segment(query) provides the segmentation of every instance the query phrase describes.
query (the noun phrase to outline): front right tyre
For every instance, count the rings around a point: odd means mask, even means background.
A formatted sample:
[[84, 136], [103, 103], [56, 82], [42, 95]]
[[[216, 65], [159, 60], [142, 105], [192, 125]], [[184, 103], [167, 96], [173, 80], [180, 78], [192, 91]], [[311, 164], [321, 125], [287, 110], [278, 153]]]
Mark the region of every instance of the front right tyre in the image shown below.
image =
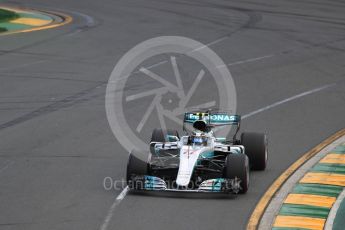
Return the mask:
[[143, 176], [148, 174], [149, 169], [149, 165], [148, 161], [144, 161], [138, 157], [141, 155], [139, 154], [143, 155], [144, 154], [138, 151], [134, 150], [130, 153], [127, 164], [127, 168], [126, 175], [127, 185], [131, 188], [135, 187], [134, 184], [135, 183], [132, 179], [136, 176]]
[[227, 156], [225, 164], [224, 173], [223, 173], [224, 178], [229, 179], [235, 179], [239, 180], [240, 184], [240, 188], [239, 193], [243, 194], [247, 192], [249, 187], [249, 161], [248, 157], [244, 154], [231, 154]]

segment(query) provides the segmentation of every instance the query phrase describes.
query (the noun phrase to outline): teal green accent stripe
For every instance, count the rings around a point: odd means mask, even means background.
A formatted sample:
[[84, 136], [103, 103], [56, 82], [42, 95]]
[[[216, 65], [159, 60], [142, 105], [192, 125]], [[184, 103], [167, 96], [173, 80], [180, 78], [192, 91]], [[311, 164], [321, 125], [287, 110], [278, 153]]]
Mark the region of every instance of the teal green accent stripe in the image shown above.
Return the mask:
[[281, 208], [279, 213], [280, 215], [297, 216], [302, 216], [316, 218], [322, 218], [326, 219], [330, 210], [329, 208], [313, 206], [302, 205], [292, 204], [283, 204]]
[[301, 228], [297, 228], [283, 227], [273, 227], [272, 230], [308, 230], [310, 229]]
[[316, 165], [311, 169], [311, 171], [316, 172], [325, 172], [330, 173], [345, 174], [345, 165], [337, 164], [330, 164], [320, 163]]
[[330, 152], [334, 153], [345, 154], [345, 145], [340, 145], [338, 146]]
[[327, 196], [336, 197], [341, 193], [343, 188], [339, 186], [330, 185], [312, 184], [298, 184], [293, 188], [293, 192], [291, 193], [304, 194], [320, 195]]

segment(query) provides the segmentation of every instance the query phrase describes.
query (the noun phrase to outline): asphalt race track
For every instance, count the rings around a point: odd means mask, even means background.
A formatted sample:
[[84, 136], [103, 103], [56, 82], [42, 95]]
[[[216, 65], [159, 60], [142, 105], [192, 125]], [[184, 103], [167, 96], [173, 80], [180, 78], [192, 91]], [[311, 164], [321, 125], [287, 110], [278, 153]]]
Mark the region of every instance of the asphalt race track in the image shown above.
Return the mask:
[[[341, 0], [252, 0], [248, 1], [230, 0], [110, 0], [96, 1], [21, 0], [2, 2], [11, 5], [63, 12], [73, 17], [73, 23], [58, 28], [28, 33], [0, 36], [0, 230], [73, 229], [77, 230], [100, 229], [108, 215], [107, 229], [245, 229], [249, 217], [259, 199], [276, 177], [303, 154], [329, 136], [345, 126], [345, 2]], [[106, 191], [103, 187], [103, 179], [108, 176], [118, 181], [124, 178], [128, 153], [115, 138], [108, 124], [104, 103], [106, 84], [112, 70], [119, 59], [135, 45], [147, 39], [166, 35], [188, 37], [209, 45], [229, 66], [237, 91], [237, 113], [244, 115], [281, 101], [273, 107], [247, 117], [243, 121], [241, 129], [266, 132], [269, 136], [269, 165], [267, 171], [252, 173], [250, 189], [247, 194], [228, 199], [190, 198], [145, 196], [129, 194], [120, 202], [113, 204], [121, 190]], [[131, 108], [129, 114], [141, 114], [141, 106]], [[136, 123], [138, 118], [128, 116], [129, 123]], [[199, 89], [207, 92], [208, 84], [201, 84]], [[156, 123], [150, 120], [147, 127], [153, 127]], [[295, 100], [282, 101], [300, 94]], [[319, 88], [316, 92], [302, 94]]]

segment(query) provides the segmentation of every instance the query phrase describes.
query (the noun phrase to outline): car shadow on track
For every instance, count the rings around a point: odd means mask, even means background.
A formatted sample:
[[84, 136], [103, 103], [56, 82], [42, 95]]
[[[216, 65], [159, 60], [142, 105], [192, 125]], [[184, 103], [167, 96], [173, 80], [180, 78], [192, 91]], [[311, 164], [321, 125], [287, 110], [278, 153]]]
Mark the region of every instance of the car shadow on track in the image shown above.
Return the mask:
[[131, 190], [128, 195], [137, 196], [145, 196], [158, 197], [171, 198], [175, 198], [202, 199], [235, 199], [235, 198], [240, 195], [228, 193], [230, 194], [222, 193], [213, 193], [189, 192], [182, 192], [162, 191], [139, 191]]

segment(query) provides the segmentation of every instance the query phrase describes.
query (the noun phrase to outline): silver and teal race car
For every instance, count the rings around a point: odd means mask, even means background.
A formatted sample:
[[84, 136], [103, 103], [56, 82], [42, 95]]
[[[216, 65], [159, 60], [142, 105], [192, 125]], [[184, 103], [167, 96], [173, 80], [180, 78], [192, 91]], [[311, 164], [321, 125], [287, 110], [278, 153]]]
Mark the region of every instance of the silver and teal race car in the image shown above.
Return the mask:
[[[146, 153], [143, 151], [134, 150], [130, 153], [127, 168], [127, 183], [130, 189], [145, 191], [201, 192], [224, 193], [246, 193], [249, 187], [249, 177], [250, 169], [255, 170], [265, 170], [267, 163], [267, 139], [266, 134], [243, 132], [240, 139], [236, 139], [240, 128], [240, 123], [241, 117], [238, 115], [232, 115], [222, 112], [190, 112], [184, 114], [184, 122], [183, 129], [187, 134], [181, 137], [176, 130], [166, 129], [168, 130], [156, 129], [153, 130], [151, 141], [149, 145], [151, 150]], [[216, 137], [214, 133], [214, 128], [222, 125], [232, 125], [237, 127], [233, 139], [229, 140], [223, 137]], [[187, 131], [185, 125], [191, 125], [193, 131]]]

